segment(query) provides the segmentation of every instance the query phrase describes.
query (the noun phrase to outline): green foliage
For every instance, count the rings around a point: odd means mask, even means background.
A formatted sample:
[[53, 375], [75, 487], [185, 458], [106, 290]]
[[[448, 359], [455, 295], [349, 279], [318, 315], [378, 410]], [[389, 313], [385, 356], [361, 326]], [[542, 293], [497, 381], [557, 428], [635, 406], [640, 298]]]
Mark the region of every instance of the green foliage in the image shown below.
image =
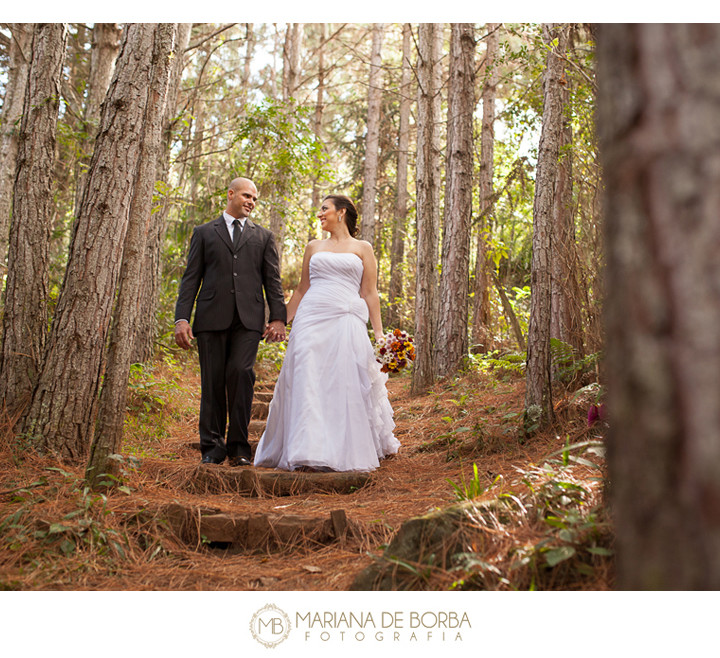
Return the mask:
[[[454, 555], [455, 570], [461, 574], [450, 589], [554, 589], [566, 582], [572, 583], [596, 577], [599, 567], [604, 567], [613, 555], [611, 543], [612, 532], [602, 504], [588, 485], [594, 482], [603, 483], [603, 465], [582, 455], [602, 455], [602, 444], [596, 440], [572, 444], [567, 439], [564, 447], [552, 454], [542, 466], [519, 469], [524, 490], [514, 491], [502, 490], [493, 498], [486, 498], [467, 513], [481, 531], [488, 529], [481, 552], [465, 552]], [[495, 549], [487, 544], [493, 538], [507, 535], [511, 527], [522, 534], [523, 541], [499, 544]], [[597, 470], [598, 477], [587, 477], [579, 468]]]
[[[473, 462], [473, 476], [467, 482], [463, 475], [461, 486], [449, 479], [446, 480], [454, 489], [456, 497], [459, 501], [476, 499], [487, 491], [487, 487], [481, 484], [477, 464]], [[498, 478], [495, 479], [496, 483]]]
[[[54, 551], [66, 556], [86, 549], [100, 555], [108, 555], [124, 558], [128, 547], [128, 535], [108, 527], [104, 520], [111, 512], [107, 507], [107, 497], [103, 494], [95, 494], [80, 477], [58, 468], [45, 469], [59, 474], [70, 487], [70, 496], [74, 496], [74, 509], [58, 517], [49, 517], [37, 521], [35, 507], [46, 501], [58, 490], [58, 485], [50, 486], [47, 478], [16, 491], [12, 501], [21, 504], [13, 513], [0, 520], [0, 534], [4, 548], [23, 553], [23, 561], [28, 561]], [[29, 491], [34, 486], [48, 487], [46, 491]], [[29, 546], [34, 548], [28, 552]]]
[[536, 404], [528, 406], [525, 410], [523, 416], [523, 431], [526, 436], [531, 436], [539, 429], [542, 419], [543, 412], [542, 407]]
[[128, 386], [127, 412], [124, 426], [125, 448], [130, 454], [140, 457], [157, 454], [156, 450], [160, 443], [168, 434], [168, 417], [176, 418], [183, 414], [183, 410], [175, 405], [169, 404], [171, 397], [180, 395], [181, 391], [178, 380], [183, 374], [184, 365], [171, 354], [166, 354], [162, 360], [146, 363], [131, 364]]
[[584, 375], [596, 369], [600, 358], [600, 353], [596, 353], [581, 357], [576, 349], [567, 343], [551, 337], [550, 344], [551, 358], [555, 380], [567, 384], [577, 381]]
[[257, 360], [262, 363], [262, 362], [270, 364], [279, 372], [283, 363], [287, 346], [287, 342], [271, 342], [261, 341], [258, 347]]
[[508, 352], [500, 350], [494, 350], [490, 352], [473, 354], [468, 355], [468, 360], [471, 368], [484, 373], [493, 373], [496, 377], [506, 380], [511, 377], [524, 376], [527, 358], [525, 353], [513, 352]]

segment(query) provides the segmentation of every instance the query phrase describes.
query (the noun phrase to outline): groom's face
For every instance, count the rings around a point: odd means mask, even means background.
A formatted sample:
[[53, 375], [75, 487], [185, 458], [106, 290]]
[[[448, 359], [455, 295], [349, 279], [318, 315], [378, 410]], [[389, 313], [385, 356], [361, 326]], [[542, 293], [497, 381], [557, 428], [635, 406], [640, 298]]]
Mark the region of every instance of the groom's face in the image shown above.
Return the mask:
[[241, 181], [228, 190], [228, 212], [234, 217], [238, 219], [247, 218], [254, 208], [257, 200], [258, 193], [254, 184], [249, 181]]

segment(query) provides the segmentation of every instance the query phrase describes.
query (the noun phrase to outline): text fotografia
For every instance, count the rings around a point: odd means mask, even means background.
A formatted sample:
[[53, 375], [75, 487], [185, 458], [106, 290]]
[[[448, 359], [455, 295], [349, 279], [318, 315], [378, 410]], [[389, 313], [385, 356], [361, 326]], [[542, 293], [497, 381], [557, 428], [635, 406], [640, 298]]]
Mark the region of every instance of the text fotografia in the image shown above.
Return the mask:
[[295, 612], [295, 627], [304, 634], [305, 641], [318, 640], [325, 642], [332, 640], [361, 642], [366, 641], [411, 641], [463, 641], [462, 633], [472, 628], [467, 612], [460, 613], [453, 611], [415, 611], [407, 612], [401, 611], [376, 613], [366, 612], [326, 612]]

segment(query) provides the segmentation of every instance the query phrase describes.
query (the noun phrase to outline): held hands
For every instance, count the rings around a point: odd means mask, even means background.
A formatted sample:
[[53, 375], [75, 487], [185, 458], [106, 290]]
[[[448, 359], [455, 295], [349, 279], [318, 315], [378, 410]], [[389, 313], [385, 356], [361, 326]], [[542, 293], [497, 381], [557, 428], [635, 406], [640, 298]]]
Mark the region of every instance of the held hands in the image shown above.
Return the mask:
[[268, 342], [281, 342], [285, 340], [286, 334], [285, 326], [280, 320], [276, 320], [269, 323], [266, 327], [265, 331], [262, 336]]
[[182, 319], [175, 324], [175, 340], [178, 346], [186, 350], [191, 347], [191, 341], [195, 339], [189, 323]]

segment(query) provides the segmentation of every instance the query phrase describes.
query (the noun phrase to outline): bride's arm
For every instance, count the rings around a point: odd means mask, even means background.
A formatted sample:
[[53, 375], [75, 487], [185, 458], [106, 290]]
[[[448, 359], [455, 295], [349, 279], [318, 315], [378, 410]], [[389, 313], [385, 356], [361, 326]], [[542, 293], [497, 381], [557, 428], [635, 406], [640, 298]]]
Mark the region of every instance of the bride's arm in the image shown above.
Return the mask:
[[310, 285], [309, 276], [309, 260], [314, 250], [313, 241], [306, 246], [303, 261], [302, 270], [300, 283], [293, 293], [287, 307], [287, 323], [292, 322], [296, 313], [297, 309], [302, 298], [307, 291]]
[[377, 263], [370, 243], [364, 241], [362, 250], [364, 270], [360, 290], [360, 295], [365, 301], [368, 307], [370, 320], [376, 340], [382, 335], [383, 331], [380, 309], [380, 304], [379, 295], [377, 289]]

